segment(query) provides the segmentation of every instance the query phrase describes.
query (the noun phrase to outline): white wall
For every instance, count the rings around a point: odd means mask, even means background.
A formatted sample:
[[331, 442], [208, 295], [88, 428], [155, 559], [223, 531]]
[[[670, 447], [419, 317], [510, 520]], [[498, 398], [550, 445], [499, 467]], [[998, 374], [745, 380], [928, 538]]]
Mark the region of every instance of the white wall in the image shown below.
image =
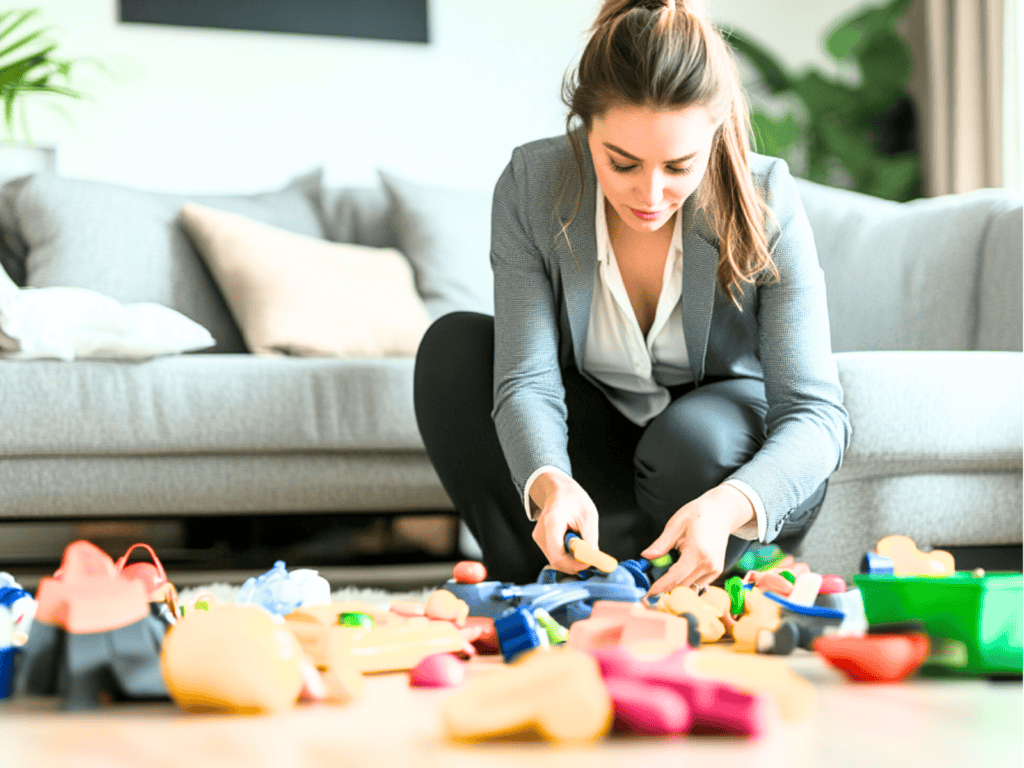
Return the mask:
[[[209, 30], [118, 23], [117, 0], [37, 0], [46, 21], [55, 24], [64, 56], [99, 56], [111, 66], [113, 79], [83, 68], [80, 83], [95, 94], [94, 101], [67, 104], [74, 124], [37, 104], [29, 111], [34, 140], [58, 146], [58, 170], [65, 174], [160, 190], [193, 191], [252, 191], [276, 187], [299, 173], [322, 164], [330, 184], [375, 183], [375, 169], [382, 166], [407, 177], [457, 187], [490, 189], [516, 144], [562, 132], [565, 120], [558, 90], [565, 70], [578, 57], [601, 0], [429, 0], [429, 45], [341, 38]], [[756, 34], [793, 66], [826, 62], [819, 45], [823, 28], [862, 0], [709, 0], [716, 21]]]

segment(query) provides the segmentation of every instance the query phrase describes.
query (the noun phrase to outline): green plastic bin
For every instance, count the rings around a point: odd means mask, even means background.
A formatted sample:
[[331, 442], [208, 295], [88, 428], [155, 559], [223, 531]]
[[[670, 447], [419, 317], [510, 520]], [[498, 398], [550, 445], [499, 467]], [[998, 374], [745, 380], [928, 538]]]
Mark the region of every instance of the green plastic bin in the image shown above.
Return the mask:
[[923, 619], [929, 635], [962, 643], [967, 657], [956, 662], [931, 660], [924, 671], [946, 670], [977, 675], [1020, 675], [1024, 666], [1024, 602], [1022, 598], [1022, 574], [1000, 573], [977, 576], [971, 572], [958, 572], [946, 577], [906, 576], [860, 574], [853, 577], [861, 592], [867, 621], [870, 625]]

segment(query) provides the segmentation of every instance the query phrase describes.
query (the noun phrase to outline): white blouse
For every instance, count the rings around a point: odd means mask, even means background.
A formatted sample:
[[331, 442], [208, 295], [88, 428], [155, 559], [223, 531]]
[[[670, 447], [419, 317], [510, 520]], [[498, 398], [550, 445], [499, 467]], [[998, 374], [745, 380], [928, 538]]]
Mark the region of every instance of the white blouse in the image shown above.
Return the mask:
[[[607, 225], [603, 192], [598, 183], [595, 219], [597, 263], [583, 359], [583, 370], [608, 387], [610, 401], [623, 415], [640, 426], [645, 426], [671, 403], [668, 387], [693, 381], [683, 329], [681, 296], [684, 264], [682, 240], [681, 209], [676, 214], [673, 236], [663, 275], [662, 286], [653, 323], [645, 338], [628, 297], [614, 253]], [[742, 481], [731, 479], [722, 483], [734, 486], [752, 502], [757, 519], [734, 533], [737, 537], [763, 540], [766, 529], [766, 517], [762, 501], [754, 489]], [[528, 517], [533, 521], [537, 513], [529, 495], [533, 482], [545, 471], [563, 472], [555, 466], [542, 466], [532, 473], [524, 487], [524, 502]]]

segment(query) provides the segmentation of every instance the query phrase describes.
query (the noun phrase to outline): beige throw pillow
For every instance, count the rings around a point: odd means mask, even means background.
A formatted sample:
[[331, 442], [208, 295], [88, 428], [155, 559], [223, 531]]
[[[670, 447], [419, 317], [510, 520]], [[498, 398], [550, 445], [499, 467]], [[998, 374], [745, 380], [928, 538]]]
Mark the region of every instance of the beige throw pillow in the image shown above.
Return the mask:
[[293, 233], [231, 213], [187, 202], [181, 210], [184, 226], [208, 266], [240, 328], [248, 348], [255, 353], [312, 356], [360, 357], [413, 356], [431, 319], [415, 288], [411, 267], [399, 250], [337, 243]]

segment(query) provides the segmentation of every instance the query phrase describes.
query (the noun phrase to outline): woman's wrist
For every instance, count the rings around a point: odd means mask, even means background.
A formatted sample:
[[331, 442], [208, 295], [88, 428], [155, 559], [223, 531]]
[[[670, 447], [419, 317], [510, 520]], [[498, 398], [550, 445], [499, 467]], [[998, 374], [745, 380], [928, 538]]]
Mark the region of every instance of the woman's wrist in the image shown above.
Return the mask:
[[728, 483], [723, 483], [712, 490], [721, 497], [723, 503], [728, 504], [730, 524], [729, 529], [731, 533], [743, 528], [756, 519], [756, 511], [752, 502], [742, 491]]

